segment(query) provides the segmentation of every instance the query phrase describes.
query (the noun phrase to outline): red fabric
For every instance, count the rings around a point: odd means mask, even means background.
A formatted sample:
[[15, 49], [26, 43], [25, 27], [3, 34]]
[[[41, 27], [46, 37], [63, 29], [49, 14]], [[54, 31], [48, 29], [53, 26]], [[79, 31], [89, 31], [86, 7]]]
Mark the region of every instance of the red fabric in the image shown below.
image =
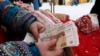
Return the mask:
[[72, 47], [72, 50], [74, 54], [74, 56], [99, 56], [100, 54], [100, 28], [94, 32], [91, 33], [86, 35], [81, 32], [79, 32], [79, 37], [80, 45], [77, 47]]
[[65, 23], [69, 21], [70, 21], [69, 17], [70, 16], [66, 15], [66, 19], [65, 20], [61, 20], [61, 22]]
[[5, 38], [4, 34], [4, 30], [0, 27], [0, 43], [2, 43], [6, 41]]

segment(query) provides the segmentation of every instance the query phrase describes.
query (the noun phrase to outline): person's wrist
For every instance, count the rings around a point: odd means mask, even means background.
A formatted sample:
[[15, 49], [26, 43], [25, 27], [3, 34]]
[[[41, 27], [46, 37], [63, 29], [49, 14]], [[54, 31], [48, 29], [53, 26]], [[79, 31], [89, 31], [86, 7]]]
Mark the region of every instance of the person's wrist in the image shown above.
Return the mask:
[[33, 22], [37, 21], [36, 17], [34, 15], [33, 18], [30, 18], [25, 25], [26, 25], [26, 30], [31, 33], [30, 26], [31, 26]]

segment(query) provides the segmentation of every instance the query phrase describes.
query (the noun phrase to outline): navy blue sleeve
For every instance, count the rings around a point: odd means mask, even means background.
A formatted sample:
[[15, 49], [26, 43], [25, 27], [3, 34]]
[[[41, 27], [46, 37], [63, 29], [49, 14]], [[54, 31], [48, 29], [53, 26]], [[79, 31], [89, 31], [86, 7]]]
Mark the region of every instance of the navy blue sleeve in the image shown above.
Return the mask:
[[[21, 33], [27, 33], [25, 32], [29, 31], [29, 27], [31, 24], [33, 22], [37, 20], [35, 16], [34, 16], [26, 10], [12, 4], [7, 0], [2, 0], [2, 2], [0, 2], [0, 9], [1, 19], [0, 20], [2, 25], [3, 25], [8, 29], [11, 31]], [[5, 9], [5, 7], [6, 7], [6, 8]]]

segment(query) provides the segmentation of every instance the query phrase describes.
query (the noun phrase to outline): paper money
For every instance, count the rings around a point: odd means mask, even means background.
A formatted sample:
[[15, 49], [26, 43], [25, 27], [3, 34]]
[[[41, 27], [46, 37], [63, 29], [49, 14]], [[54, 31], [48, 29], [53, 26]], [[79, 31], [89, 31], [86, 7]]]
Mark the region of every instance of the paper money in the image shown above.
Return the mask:
[[71, 21], [68, 22], [64, 24], [59, 24], [61, 23], [53, 25], [52, 26], [52, 27], [47, 28], [43, 31], [45, 32], [40, 33], [40, 37], [38, 41], [40, 42], [44, 41], [48, 41], [53, 39], [57, 39], [58, 40], [56, 46], [56, 48], [62, 48], [67, 47], [78, 46], [79, 45], [79, 41], [77, 28], [73, 22]]
[[23, 41], [27, 43], [33, 43], [37, 42], [37, 41], [31, 33], [27, 32], [25, 37]]

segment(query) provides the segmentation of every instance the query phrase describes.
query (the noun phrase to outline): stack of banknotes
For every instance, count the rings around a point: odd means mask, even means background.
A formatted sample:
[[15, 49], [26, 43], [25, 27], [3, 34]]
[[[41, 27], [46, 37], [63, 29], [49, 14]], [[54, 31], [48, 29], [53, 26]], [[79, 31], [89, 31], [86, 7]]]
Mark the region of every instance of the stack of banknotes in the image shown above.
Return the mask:
[[[44, 28], [44, 31], [40, 32], [39, 36], [40, 34], [40, 36], [38, 40], [38, 42], [49, 41], [53, 39], [57, 39], [56, 48], [62, 48], [69, 47], [78, 46], [79, 44], [79, 38], [77, 28], [74, 23], [75, 22], [70, 21], [64, 24], [60, 24], [62, 23], [55, 24], [51, 26]], [[34, 37], [29, 33], [28, 32], [25, 38], [27, 38], [23, 40], [26, 42], [29, 42], [30, 40], [30, 42], [34, 40], [36, 39], [31, 39]], [[34, 41], [34, 42], [35, 42], [36, 41]]]

